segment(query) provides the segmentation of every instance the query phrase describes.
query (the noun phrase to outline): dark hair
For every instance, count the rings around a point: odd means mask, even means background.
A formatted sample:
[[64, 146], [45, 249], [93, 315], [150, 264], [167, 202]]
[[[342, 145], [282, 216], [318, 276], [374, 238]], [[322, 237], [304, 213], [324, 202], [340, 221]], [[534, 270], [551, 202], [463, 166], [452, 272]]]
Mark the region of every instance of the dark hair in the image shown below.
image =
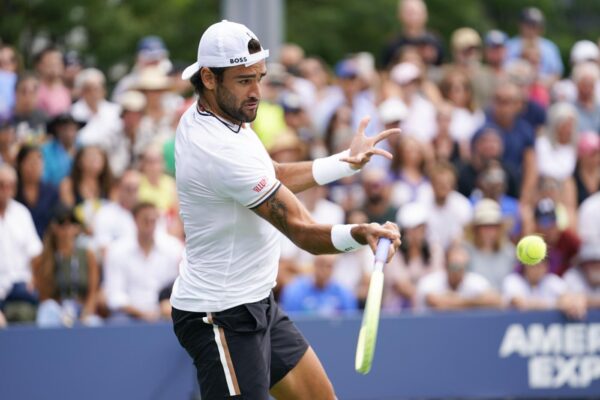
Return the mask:
[[[190, 78], [190, 82], [192, 85], [196, 94], [201, 95], [205, 87], [202, 81], [200, 74], [202, 67]], [[262, 48], [260, 42], [256, 39], [252, 38], [248, 43], [248, 50], [250, 54], [258, 53]], [[206, 67], [217, 77], [217, 80], [220, 84], [223, 80], [223, 76], [225, 71], [227, 67]]]
[[17, 191], [20, 193], [22, 186], [22, 166], [24, 162], [28, 155], [34, 152], [37, 152], [41, 154], [41, 150], [38, 146], [30, 144], [24, 144], [20, 149], [17, 155], [16, 160], [15, 167], [17, 174]]
[[93, 148], [100, 150], [103, 158], [104, 166], [97, 179], [100, 186], [100, 198], [108, 198], [112, 185], [113, 178], [108, 161], [107, 153], [100, 147], [96, 146], [84, 146], [79, 149], [76, 154], [74, 159], [70, 177], [71, 177], [74, 193], [78, 193], [80, 184], [82, 179], [81, 161], [86, 150]]
[[39, 52], [34, 56], [34, 65], [38, 65], [47, 53], [58, 52], [61, 54], [61, 61], [62, 59], [62, 51], [57, 47], [53, 45], [51, 45], [46, 47]]
[[135, 219], [135, 217], [142, 211], [149, 208], [156, 209], [156, 205], [148, 201], [140, 201], [133, 207], [132, 211], [131, 211]]
[[34, 74], [30, 72], [23, 72], [22, 74], [18, 75], [17, 79], [15, 83], [15, 90], [18, 89], [21, 84], [29, 80], [34, 80], [39, 83], [39, 78]]

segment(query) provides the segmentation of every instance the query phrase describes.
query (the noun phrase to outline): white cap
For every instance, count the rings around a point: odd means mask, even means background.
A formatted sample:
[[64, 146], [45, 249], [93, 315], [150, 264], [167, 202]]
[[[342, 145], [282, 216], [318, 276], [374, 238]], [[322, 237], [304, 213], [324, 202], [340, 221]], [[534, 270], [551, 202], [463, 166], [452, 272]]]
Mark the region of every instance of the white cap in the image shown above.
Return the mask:
[[492, 199], [484, 198], [479, 201], [475, 207], [473, 221], [473, 225], [494, 225], [502, 223], [502, 214], [500, 205], [496, 201]]
[[571, 50], [570, 56], [570, 60], [572, 64], [577, 64], [581, 62], [593, 60], [597, 61], [600, 57], [600, 52], [598, 46], [593, 42], [589, 40], [580, 40], [574, 44]]
[[414, 64], [408, 62], [404, 62], [397, 65], [391, 70], [390, 75], [391, 79], [396, 83], [400, 85], [406, 84], [420, 77], [420, 71], [418, 67]]
[[396, 215], [396, 220], [399, 226], [404, 229], [408, 229], [416, 227], [422, 225], [426, 223], [428, 218], [428, 211], [426, 207], [422, 204], [417, 202], [412, 202], [404, 205], [399, 210]]
[[250, 39], [258, 39], [255, 34], [244, 25], [224, 20], [210, 26], [203, 34], [198, 44], [197, 62], [187, 67], [182, 74], [182, 79], [186, 80], [191, 78], [201, 67], [231, 67], [240, 65], [244, 65], [247, 67], [269, 57], [269, 50], [262, 49], [256, 53], [250, 54], [248, 50], [248, 43]]
[[408, 114], [408, 110], [406, 106], [403, 101], [396, 97], [392, 97], [387, 99], [379, 105], [378, 110], [381, 122], [385, 124], [402, 121], [406, 118]]

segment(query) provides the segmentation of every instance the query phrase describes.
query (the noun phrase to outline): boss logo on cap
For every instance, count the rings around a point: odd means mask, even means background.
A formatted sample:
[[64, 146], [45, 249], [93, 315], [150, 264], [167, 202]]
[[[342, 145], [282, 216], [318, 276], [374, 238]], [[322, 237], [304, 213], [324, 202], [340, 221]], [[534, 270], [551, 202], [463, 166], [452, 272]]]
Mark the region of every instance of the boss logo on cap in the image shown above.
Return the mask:
[[238, 58], [234, 58], [230, 59], [230, 64], [234, 64], [243, 62], [247, 62], [247, 57], [242, 57]]

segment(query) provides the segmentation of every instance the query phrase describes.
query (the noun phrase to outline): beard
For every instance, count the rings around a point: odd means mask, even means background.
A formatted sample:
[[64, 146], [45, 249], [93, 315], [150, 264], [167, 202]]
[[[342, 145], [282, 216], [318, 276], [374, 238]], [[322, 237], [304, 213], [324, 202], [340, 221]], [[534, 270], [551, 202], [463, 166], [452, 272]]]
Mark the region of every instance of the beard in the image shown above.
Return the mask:
[[242, 102], [238, 106], [237, 100], [233, 94], [222, 85], [218, 85], [216, 89], [216, 100], [217, 104], [224, 114], [235, 121], [246, 123], [253, 122], [256, 117], [258, 107], [253, 110], [247, 110], [243, 107], [249, 103], [258, 103], [260, 99], [254, 98], [250, 98]]

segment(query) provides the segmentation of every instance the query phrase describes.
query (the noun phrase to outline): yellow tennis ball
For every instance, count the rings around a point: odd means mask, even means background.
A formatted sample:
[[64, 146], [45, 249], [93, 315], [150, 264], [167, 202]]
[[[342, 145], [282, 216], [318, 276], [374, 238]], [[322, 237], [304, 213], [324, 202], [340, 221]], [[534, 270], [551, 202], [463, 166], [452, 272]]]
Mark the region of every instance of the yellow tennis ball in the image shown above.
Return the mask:
[[517, 247], [517, 257], [522, 264], [530, 265], [534, 265], [539, 263], [546, 257], [547, 247], [545, 241], [540, 236], [534, 235], [529, 235], [524, 237], [518, 242]]

